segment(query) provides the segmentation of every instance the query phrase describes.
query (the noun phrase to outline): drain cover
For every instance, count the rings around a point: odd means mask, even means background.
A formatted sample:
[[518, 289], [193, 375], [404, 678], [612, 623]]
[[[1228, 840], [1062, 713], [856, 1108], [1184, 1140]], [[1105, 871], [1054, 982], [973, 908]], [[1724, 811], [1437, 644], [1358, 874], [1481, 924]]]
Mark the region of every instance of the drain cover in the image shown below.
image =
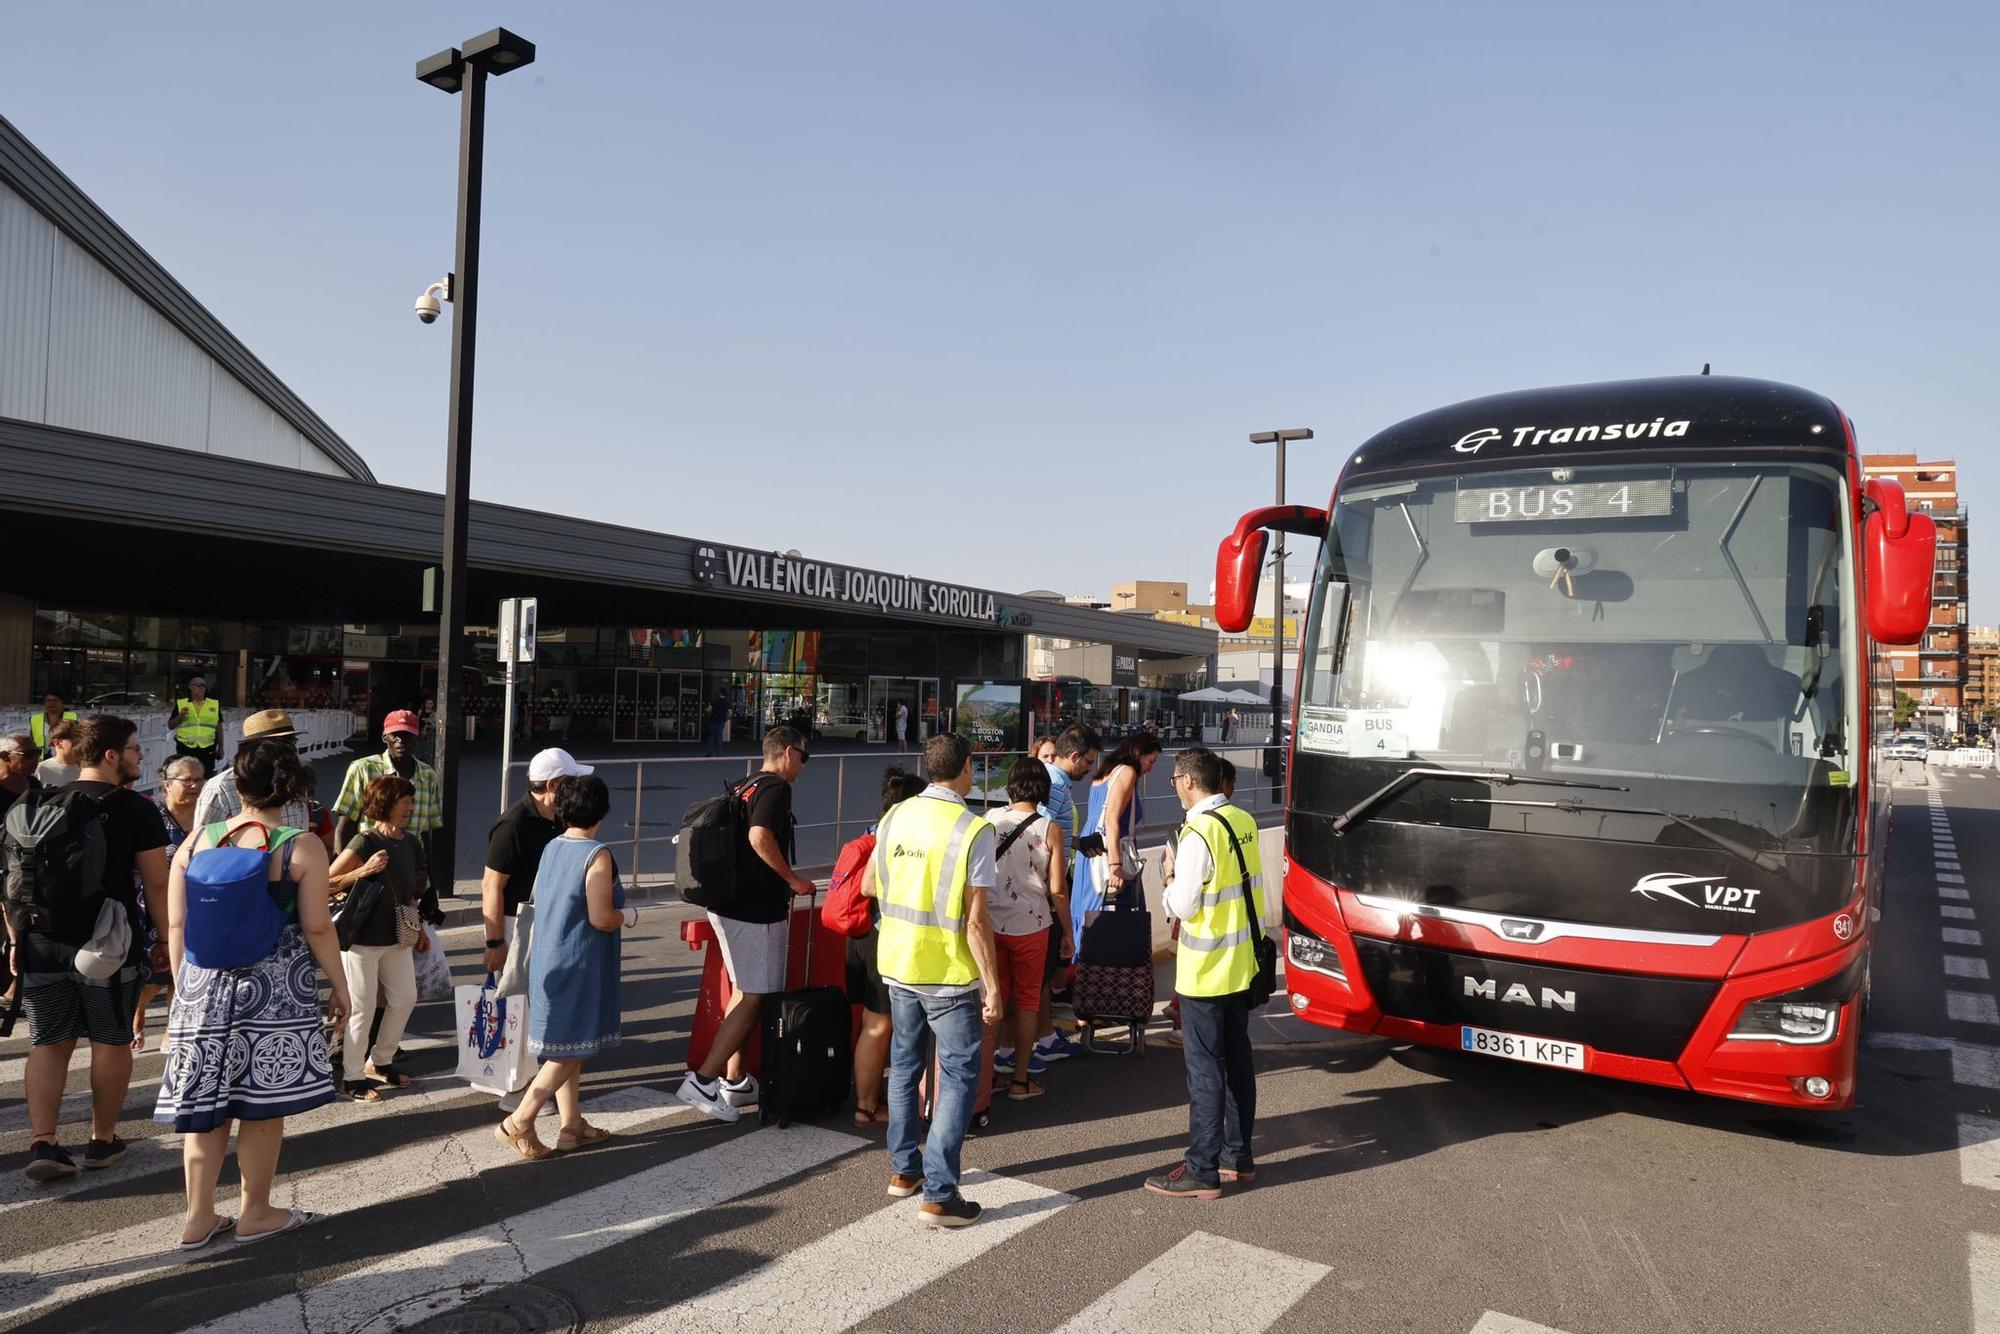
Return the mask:
[[356, 1334], [394, 1334], [398, 1331], [423, 1331], [427, 1334], [574, 1334], [582, 1329], [582, 1316], [563, 1294], [531, 1284], [519, 1283], [497, 1287], [467, 1301], [461, 1287], [444, 1288], [400, 1303], [373, 1316]]

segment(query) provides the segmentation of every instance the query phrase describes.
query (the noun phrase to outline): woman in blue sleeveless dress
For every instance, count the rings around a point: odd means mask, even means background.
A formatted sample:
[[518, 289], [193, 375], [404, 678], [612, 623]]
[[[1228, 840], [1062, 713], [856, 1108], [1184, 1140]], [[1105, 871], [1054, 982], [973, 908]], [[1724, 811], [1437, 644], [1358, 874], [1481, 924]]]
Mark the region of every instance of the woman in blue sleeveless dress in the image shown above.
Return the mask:
[[[529, 967], [529, 1053], [544, 1061], [514, 1112], [496, 1127], [497, 1138], [531, 1161], [607, 1138], [610, 1132], [583, 1121], [580, 1104], [580, 1075], [585, 1060], [620, 1043], [621, 930], [636, 923], [636, 909], [626, 908], [611, 851], [594, 837], [611, 804], [606, 784], [592, 774], [561, 780], [553, 814], [565, 831], [546, 847], [536, 876]], [[540, 1109], [553, 1097], [560, 1114], [560, 1131], [554, 1149], [540, 1142], [534, 1127]]]
[[1104, 851], [1076, 859], [1075, 883], [1071, 891], [1071, 925], [1079, 951], [1085, 926], [1109, 894], [1129, 889], [1144, 897], [1136, 835], [1143, 819], [1142, 779], [1156, 765], [1163, 747], [1158, 736], [1141, 731], [1122, 740], [1104, 759], [1090, 790], [1081, 842], [1101, 833]]

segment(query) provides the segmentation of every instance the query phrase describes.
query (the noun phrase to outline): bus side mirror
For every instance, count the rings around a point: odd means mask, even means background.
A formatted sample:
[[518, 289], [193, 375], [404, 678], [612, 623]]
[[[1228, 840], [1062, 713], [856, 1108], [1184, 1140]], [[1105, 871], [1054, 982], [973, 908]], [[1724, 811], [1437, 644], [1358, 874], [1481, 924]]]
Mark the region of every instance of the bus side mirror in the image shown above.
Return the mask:
[[1223, 540], [1218, 550], [1216, 570], [1216, 602], [1214, 614], [1217, 625], [1226, 633], [1240, 633], [1247, 629], [1254, 615], [1257, 594], [1269, 539], [1268, 531], [1260, 527], [1245, 531], [1240, 525], [1238, 530]]
[[1865, 618], [1869, 635], [1880, 643], [1896, 645], [1917, 644], [1931, 620], [1931, 599], [1937, 530], [1930, 514], [1909, 511], [1901, 485], [1891, 479], [1868, 479], [1865, 491], [1868, 507], [1863, 526], [1863, 575]]

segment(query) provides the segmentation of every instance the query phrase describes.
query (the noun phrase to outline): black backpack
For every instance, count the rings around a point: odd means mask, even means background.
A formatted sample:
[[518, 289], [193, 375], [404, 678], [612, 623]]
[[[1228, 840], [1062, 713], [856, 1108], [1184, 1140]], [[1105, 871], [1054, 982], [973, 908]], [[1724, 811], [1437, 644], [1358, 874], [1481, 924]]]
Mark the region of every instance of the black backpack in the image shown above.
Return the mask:
[[5, 823], [5, 916], [15, 931], [78, 946], [91, 938], [106, 895], [104, 874], [107, 857], [104, 801], [69, 787], [54, 792], [25, 792], [7, 811]]
[[775, 775], [757, 774], [748, 779], [725, 783], [723, 794], [692, 804], [685, 813], [677, 840], [676, 883], [683, 901], [708, 910], [721, 910], [733, 900], [755, 854], [749, 848], [748, 807], [762, 780]]

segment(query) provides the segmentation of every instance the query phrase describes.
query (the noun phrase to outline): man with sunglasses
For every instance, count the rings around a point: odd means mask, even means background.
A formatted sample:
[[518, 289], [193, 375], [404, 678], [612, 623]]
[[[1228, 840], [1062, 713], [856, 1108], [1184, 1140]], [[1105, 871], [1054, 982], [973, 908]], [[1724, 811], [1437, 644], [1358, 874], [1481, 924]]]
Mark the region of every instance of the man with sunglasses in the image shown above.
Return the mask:
[[42, 786], [35, 774], [37, 752], [30, 737], [25, 733], [15, 733], [0, 736], [0, 818], [4, 818], [7, 809], [20, 797]]
[[759, 1024], [763, 998], [787, 990], [787, 939], [794, 895], [811, 896], [816, 885], [791, 869], [795, 853], [792, 787], [809, 759], [803, 733], [788, 725], [777, 725], [767, 732], [762, 743], [763, 769], [736, 790], [746, 806], [750, 856], [734, 895], [726, 905], [707, 914], [732, 985], [729, 1008], [700, 1069], [690, 1069], [680, 1088], [679, 1098], [713, 1119], [731, 1123], [760, 1098], [757, 1080], [743, 1071], [742, 1051]]

